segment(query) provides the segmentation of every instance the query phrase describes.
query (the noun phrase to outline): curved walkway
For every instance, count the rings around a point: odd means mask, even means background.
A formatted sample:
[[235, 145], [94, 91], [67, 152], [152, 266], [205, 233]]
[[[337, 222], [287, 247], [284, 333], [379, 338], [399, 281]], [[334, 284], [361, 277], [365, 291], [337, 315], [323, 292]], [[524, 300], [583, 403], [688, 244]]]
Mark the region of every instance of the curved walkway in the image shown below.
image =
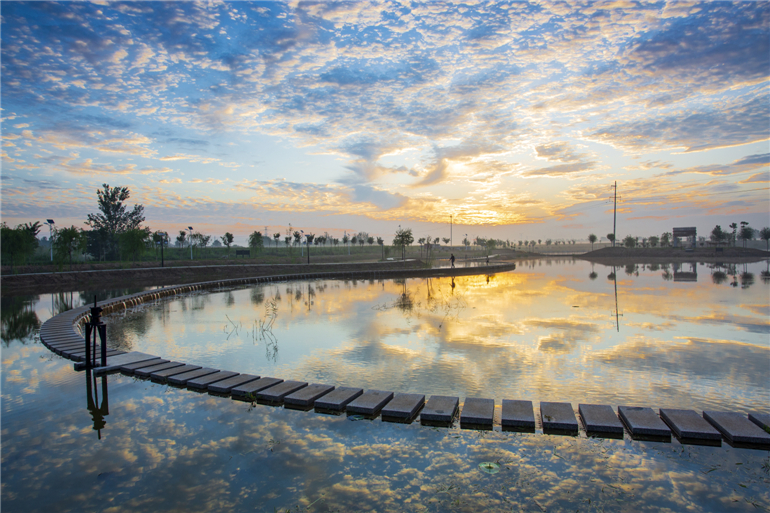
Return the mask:
[[[581, 433], [591, 436], [670, 442], [672, 433], [680, 442], [705, 445], [721, 445], [723, 437], [731, 446], [770, 450], [770, 414], [755, 412], [746, 417], [734, 412], [704, 412], [702, 417], [692, 410], [659, 409], [659, 414], [650, 408], [617, 406], [617, 415], [610, 405], [580, 404], [576, 413], [570, 403], [540, 402], [537, 422], [532, 401], [503, 399], [501, 409], [496, 412], [494, 399], [466, 398], [460, 410], [459, 397], [433, 396], [426, 402], [424, 395], [317, 384], [231, 372], [170, 361], [144, 353], [107, 350], [106, 365], [95, 368], [94, 373], [120, 372], [179, 387], [185, 387], [236, 399], [300, 410], [353, 415], [371, 419], [381, 416], [383, 421], [410, 423], [419, 418], [422, 425], [451, 427], [459, 417], [460, 428], [492, 430], [497, 424], [504, 430], [534, 433], [539, 428], [546, 434], [576, 436]], [[166, 297], [217, 287], [305, 279], [385, 279], [423, 276], [428, 277], [455, 276], [501, 272], [515, 269], [515, 264], [497, 264], [484, 267], [306, 273], [212, 281], [158, 289], [107, 300], [97, 304], [107, 314]], [[85, 343], [83, 335], [91, 306], [84, 306], [60, 314], [46, 321], [39, 330], [42, 343], [57, 354], [76, 361], [76, 370], [85, 369]], [[100, 351], [97, 347], [95, 358], [100, 363]]]

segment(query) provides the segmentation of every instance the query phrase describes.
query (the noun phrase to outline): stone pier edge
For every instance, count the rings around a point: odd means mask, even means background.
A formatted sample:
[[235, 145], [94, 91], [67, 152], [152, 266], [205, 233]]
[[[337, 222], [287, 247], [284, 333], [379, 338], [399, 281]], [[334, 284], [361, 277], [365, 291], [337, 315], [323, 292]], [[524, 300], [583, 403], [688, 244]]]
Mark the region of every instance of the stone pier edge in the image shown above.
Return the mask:
[[[240, 285], [276, 283], [297, 280], [332, 279], [354, 280], [391, 279], [417, 277], [447, 277], [477, 275], [485, 275], [514, 270], [516, 267], [515, 263], [500, 263], [482, 267], [421, 269], [398, 269], [301, 273], [215, 280], [156, 289], [109, 299], [97, 303], [101, 308], [104, 315], [126, 310], [144, 303], [193, 292]], [[46, 342], [44, 333], [50, 330], [60, 334], [68, 326], [72, 331], [71, 335], [83, 341], [84, 326], [88, 319], [92, 305], [85, 305], [59, 314], [47, 320], [40, 328], [40, 338], [42, 343], [51, 350], [54, 349]], [[58, 353], [67, 359], [78, 360], [72, 355], [65, 349]], [[768, 450], [768, 446], [762, 445], [759, 449]], [[582, 427], [579, 431], [586, 432]], [[458, 422], [456, 417], [453, 422]]]

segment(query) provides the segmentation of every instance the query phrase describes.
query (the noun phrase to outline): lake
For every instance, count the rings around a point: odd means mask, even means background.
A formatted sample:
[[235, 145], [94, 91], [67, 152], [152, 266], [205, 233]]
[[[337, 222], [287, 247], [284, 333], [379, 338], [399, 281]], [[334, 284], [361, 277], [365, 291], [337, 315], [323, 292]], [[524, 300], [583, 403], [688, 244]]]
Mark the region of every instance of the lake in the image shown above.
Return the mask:
[[[767, 451], [620, 440], [433, 428], [330, 416], [238, 402], [118, 375], [93, 380], [40, 344], [35, 329], [54, 313], [86, 303], [131, 292], [107, 290], [2, 298], [2, 502], [6, 511], [256, 510], [261, 511], [436, 511], [648, 510], [739, 511], [770, 507], [770, 458]], [[109, 338], [116, 346], [228, 370], [357, 387], [496, 399], [520, 399], [594, 403], [765, 412], [770, 401], [770, 301], [766, 264], [603, 267], [576, 259], [523, 261], [515, 271], [486, 276], [378, 281], [326, 280], [276, 283], [181, 296], [107, 317]], [[480, 462], [498, 462], [502, 469], [493, 476], [479, 470]]]

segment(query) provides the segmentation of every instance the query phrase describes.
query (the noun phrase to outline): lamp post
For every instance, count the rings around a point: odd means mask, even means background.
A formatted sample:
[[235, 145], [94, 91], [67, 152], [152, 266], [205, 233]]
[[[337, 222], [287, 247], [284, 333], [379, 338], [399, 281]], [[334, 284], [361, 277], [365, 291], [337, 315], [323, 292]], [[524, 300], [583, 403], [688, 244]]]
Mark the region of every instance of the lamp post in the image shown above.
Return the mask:
[[51, 263], [53, 260], [53, 246], [52, 233], [52, 229], [54, 225], [54, 220], [48, 218], [46, 223], [49, 227], [49, 235], [50, 253]]
[[188, 227], [189, 231], [189, 241], [191, 253], [191, 260], [193, 260], [192, 238], [193, 227], [190, 226]]
[[450, 250], [453, 244], [452, 234], [453, 224], [453, 215], [450, 214]]
[[466, 232], [464, 241], [465, 251], [465, 258], [467, 261], [467, 234]]
[[304, 230], [300, 230], [301, 236], [300, 240], [301, 250], [301, 257], [304, 257], [304, 247], [301, 239], [304, 235]]

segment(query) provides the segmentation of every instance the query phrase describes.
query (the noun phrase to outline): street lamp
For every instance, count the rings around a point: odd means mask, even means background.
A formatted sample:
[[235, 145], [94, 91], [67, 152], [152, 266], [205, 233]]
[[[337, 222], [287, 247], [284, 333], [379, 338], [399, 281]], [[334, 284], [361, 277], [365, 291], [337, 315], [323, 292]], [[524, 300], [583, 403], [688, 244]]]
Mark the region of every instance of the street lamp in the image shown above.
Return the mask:
[[302, 240], [302, 237], [304, 237], [304, 230], [300, 230], [301, 236], [300, 240], [301, 250], [301, 257], [305, 256], [304, 255], [304, 248]]
[[54, 220], [48, 218], [46, 223], [49, 227], [49, 242], [50, 246], [51, 262], [53, 261], [53, 246], [52, 233], [52, 229], [54, 225]]
[[193, 227], [189, 226], [188, 228], [189, 230], [189, 242], [191, 253], [191, 260], [193, 260], [192, 238]]
[[465, 258], [467, 261], [467, 246], [468, 242], [467, 238], [468, 234], [466, 232], [464, 241], [465, 251]]

